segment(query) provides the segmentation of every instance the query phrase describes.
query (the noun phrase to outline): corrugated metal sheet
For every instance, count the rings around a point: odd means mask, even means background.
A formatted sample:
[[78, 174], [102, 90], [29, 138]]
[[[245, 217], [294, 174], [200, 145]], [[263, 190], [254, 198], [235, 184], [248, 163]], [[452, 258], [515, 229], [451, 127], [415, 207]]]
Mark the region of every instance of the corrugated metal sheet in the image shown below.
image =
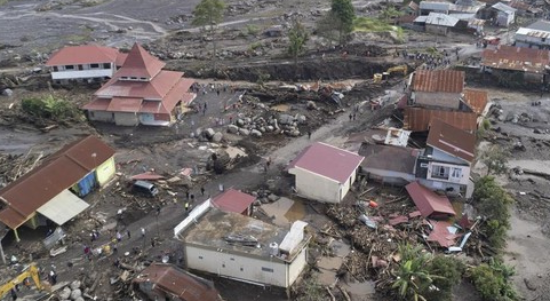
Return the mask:
[[476, 135], [464, 131], [448, 124], [439, 119], [435, 118], [432, 121], [427, 141], [427, 144], [433, 147], [441, 150], [449, 154], [470, 162], [472, 162], [475, 156]]
[[457, 93], [461, 93], [464, 87], [464, 82], [465, 74], [463, 71], [449, 70], [419, 70], [414, 73], [412, 83], [412, 87], [414, 91], [425, 92], [434, 92]]
[[485, 49], [482, 54], [482, 59], [480, 65], [495, 69], [511, 70], [527, 72], [540, 73], [544, 72], [550, 63], [550, 51], [531, 48], [517, 47], [501, 45], [494, 49]]
[[469, 132], [473, 132], [477, 130], [477, 119], [478, 115], [475, 113], [456, 111], [432, 110], [421, 108], [409, 107], [405, 109], [404, 123], [404, 127], [414, 132], [424, 132], [428, 131], [433, 118], [437, 118], [456, 127]]
[[450, 215], [454, 216], [456, 214], [449, 200], [446, 196], [441, 196], [418, 183], [419, 182], [413, 182], [405, 186], [408, 193], [412, 199], [418, 209], [424, 217], [428, 217], [432, 215]]
[[488, 101], [488, 96], [487, 91], [474, 89], [464, 89], [464, 99], [466, 103], [476, 114], [481, 115], [487, 105]]
[[143, 100], [142, 98], [120, 97], [113, 97], [107, 109], [107, 111], [112, 112], [139, 112], [140, 109], [142, 104]]
[[173, 295], [178, 297], [182, 301], [217, 301], [221, 300], [217, 291], [214, 286], [213, 282], [207, 280], [179, 269], [169, 264], [156, 263], [152, 263], [149, 267], [144, 270], [134, 279], [134, 283], [152, 283], [155, 291], [166, 297]]
[[495, 4], [491, 7], [502, 12], [504, 12], [508, 14], [512, 14], [516, 12], [516, 9], [501, 2], [499, 2]]
[[227, 212], [233, 212], [241, 214], [246, 212], [249, 207], [253, 204], [256, 199], [257, 198], [253, 196], [234, 189], [230, 189], [213, 198], [212, 203], [213, 206]]
[[44, 205], [37, 209], [37, 213], [38, 212], [60, 226], [76, 216], [89, 207], [89, 204], [79, 198], [68, 190], [64, 190]]

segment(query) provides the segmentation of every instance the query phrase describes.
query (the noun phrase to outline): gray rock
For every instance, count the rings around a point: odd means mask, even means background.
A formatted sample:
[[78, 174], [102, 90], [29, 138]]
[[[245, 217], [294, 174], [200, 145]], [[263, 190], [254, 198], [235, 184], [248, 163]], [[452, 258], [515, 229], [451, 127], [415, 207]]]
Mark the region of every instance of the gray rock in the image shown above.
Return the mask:
[[84, 301], [86, 300], [82, 297], [78, 297], [78, 298], [73, 301]]
[[208, 128], [204, 130], [204, 135], [206, 135], [206, 137], [211, 138], [214, 136], [215, 132], [212, 128]]
[[12, 90], [8, 88], [7, 88], [2, 91], [2, 95], [5, 96], [9, 97], [13, 95], [13, 90]]
[[71, 290], [75, 290], [80, 288], [81, 286], [81, 282], [78, 280], [74, 280], [76, 281], [71, 282], [70, 286]]
[[307, 109], [312, 110], [318, 110], [317, 104], [316, 103], [312, 101], [308, 101], [306, 105]]
[[223, 140], [223, 134], [221, 132], [217, 132], [212, 136], [211, 140], [216, 143], [221, 142], [222, 138]]
[[533, 134], [543, 134], [543, 132], [541, 132], [541, 130], [537, 128], [535, 128], [533, 132], [535, 133]]
[[274, 202], [278, 200], [280, 197], [274, 194], [270, 194], [268, 197], [268, 199], [270, 202]]
[[202, 131], [202, 130], [203, 129], [199, 128], [194, 131], [194, 135], [195, 137], [199, 137], [201, 135]]
[[238, 120], [237, 118], [236, 124], [240, 127], [242, 127], [246, 124], [244, 120], [239, 118]]
[[291, 116], [286, 114], [281, 114], [279, 117], [279, 122], [281, 125], [285, 125], [292, 124], [294, 121], [294, 117]]
[[306, 116], [305, 115], [297, 114], [295, 119], [296, 119], [299, 124], [305, 124], [307, 120]]
[[300, 136], [300, 134], [301, 134], [299, 130], [295, 129], [294, 130], [290, 130], [287, 132], [289, 136], [296, 137]]
[[67, 299], [69, 299], [71, 295], [71, 289], [68, 287], [64, 287], [62, 291], [59, 293], [59, 297], [64, 300]]
[[230, 125], [227, 127], [227, 131], [230, 133], [235, 134], [239, 132], [239, 127], [235, 125]]
[[244, 128], [239, 128], [239, 134], [246, 136], [250, 134], [250, 131]]
[[255, 206], [261, 206], [262, 204], [262, 202], [260, 200], [256, 199], [253, 204]]
[[254, 129], [249, 133], [254, 137], [255, 137], [259, 138], [262, 137], [262, 133], [258, 130]]
[[270, 125], [268, 126], [266, 126], [265, 129], [267, 132], [272, 132], [274, 129], [274, 127]]
[[258, 130], [263, 133], [267, 132], [266, 131], [266, 128], [262, 126], [263, 127], [259, 127]]
[[76, 289], [71, 292], [70, 298], [71, 300], [75, 300], [83, 295], [82, 294], [82, 293], [80, 289]]

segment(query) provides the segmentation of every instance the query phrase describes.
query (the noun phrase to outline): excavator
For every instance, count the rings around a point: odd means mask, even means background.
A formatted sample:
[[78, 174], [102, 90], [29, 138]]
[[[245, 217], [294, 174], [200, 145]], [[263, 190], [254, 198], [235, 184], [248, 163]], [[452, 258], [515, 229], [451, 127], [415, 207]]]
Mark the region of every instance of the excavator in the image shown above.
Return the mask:
[[408, 72], [408, 66], [406, 65], [400, 65], [389, 68], [385, 71], [387, 72], [382, 73], [378, 73], [374, 74], [373, 81], [374, 79], [374, 83], [378, 83], [382, 81], [384, 79], [388, 77], [393, 73], [403, 73], [403, 76], [407, 76]]
[[13, 289], [14, 289], [16, 285], [23, 283], [29, 278], [33, 280], [38, 290], [43, 290], [44, 288], [40, 281], [39, 272], [38, 267], [33, 262], [29, 267], [20, 274], [12, 279], [6, 283], [0, 286], [0, 298], [2, 298]]

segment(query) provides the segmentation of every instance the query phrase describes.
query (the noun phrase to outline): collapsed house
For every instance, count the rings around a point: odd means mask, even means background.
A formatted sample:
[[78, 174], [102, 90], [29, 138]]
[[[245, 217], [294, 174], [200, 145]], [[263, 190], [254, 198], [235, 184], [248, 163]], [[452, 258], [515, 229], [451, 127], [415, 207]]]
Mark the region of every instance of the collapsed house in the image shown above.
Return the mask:
[[259, 285], [270, 285], [287, 288], [291, 286], [301, 274], [307, 264], [307, 249], [311, 236], [304, 232], [307, 223], [300, 221], [296, 221], [289, 230], [248, 217], [238, 213], [221, 211], [217, 208], [213, 208], [208, 200], [191, 211], [188, 217], [174, 228], [175, 237], [183, 243], [184, 259], [186, 268]]

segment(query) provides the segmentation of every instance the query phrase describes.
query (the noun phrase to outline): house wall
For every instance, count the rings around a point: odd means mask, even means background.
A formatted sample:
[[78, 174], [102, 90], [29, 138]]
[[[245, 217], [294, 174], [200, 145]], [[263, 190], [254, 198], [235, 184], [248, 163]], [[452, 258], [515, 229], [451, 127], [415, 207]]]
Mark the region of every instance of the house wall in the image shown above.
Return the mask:
[[435, 191], [438, 190], [445, 191], [452, 188], [454, 192], [450, 192], [447, 194], [452, 195], [458, 195], [459, 192], [465, 192], [467, 187], [468, 186], [460, 184], [454, 183], [449, 183], [424, 179], [418, 179], [419, 183], [428, 188]]
[[514, 14], [509, 14], [502, 12], [498, 12], [496, 16], [496, 25], [504, 27], [508, 27], [509, 25], [513, 23], [514, 19]]
[[89, 120], [94, 121], [106, 122], [110, 122], [110, 123], [114, 122], [114, 113], [105, 111], [88, 111], [88, 116]]
[[430, 92], [414, 92], [413, 98], [416, 104], [428, 106], [442, 107], [446, 108], [459, 109], [460, 101], [461, 96], [460, 93], [446, 93], [440, 92], [436, 93]]
[[[458, 165], [448, 164], [433, 161], [429, 163], [427, 175], [426, 179], [430, 180], [435, 181], [450, 183], [455, 183], [463, 185], [467, 185], [470, 177], [470, 166], [462, 166]], [[434, 176], [436, 175], [432, 173], [434, 166], [440, 166], [448, 168], [448, 178], [446, 179]], [[452, 170], [456, 168], [460, 169], [460, 177], [452, 177]]]
[[444, 26], [429, 24], [425, 24], [426, 32], [442, 35], [447, 35], [448, 29], [448, 28]]
[[432, 152], [431, 157], [436, 160], [447, 162], [448, 162], [459, 164], [467, 164], [467, 162], [466, 161], [459, 158], [451, 155], [436, 148], [432, 148]]
[[295, 258], [290, 264], [288, 268], [288, 280], [287, 287], [289, 287], [293, 285], [296, 280], [301, 274], [305, 268], [307, 264], [307, 256], [308, 250], [305, 246], [302, 250]]
[[385, 170], [371, 168], [367, 168], [363, 167], [363, 171], [367, 172], [368, 179], [371, 179], [376, 181], [380, 181], [384, 183], [399, 185], [405, 185], [415, 180], [415, 175], [411, 174]]
[[[535, 48], [546, 49], [550, 48], [550, 38], [543, 39], [539, 37], [527, 36], [528, 35], [518, 34], [516, 33], [514, 38], [515, 42], [515, 45], [519, 47], [529, 47], [533, 45], [538, 47], [532, 47]], [[544, 32], [545, 34], [550, 32]]]
[[[51, 74], [52, 80], [79, 79], [84, 79], [112, 77], [115, 71], [115, 67], [113, 63], [108, 63], [110, 68], [105, 68], [104, 63], [98, 63], [96, 67], [92, 68], [92, 64], [74, 65], [68, 65], [54, 66], [51, 70]], [[72, 69], [68, 69], [68, 66], [72, 66]]]
[[[199, 246], [189, 245], [184, 245], [187, 268], [207, 272], [221, 276], [225, 276], [240, 279], [257, 283], [272, 285], [282, 287], [289, 287], [292, 283], [298, 276], [294, 274], [290, 275], [290, 269], [289, 264], [269, 258], [260, 258], [249, 256], [226, 253], [208, 249]], [[297, 263], [292, 268], [292, 273], [301, 272], [306, 264], [304, 251], [303, 250], [293, 263]], [[294, 280], [290, 281], [293, 277]]]
[[144, 113], [140, 113], [139, 116], [139, 120], [140, 124], [154, 126], [168, 126], [175, 120], [171, 114], [160, 114]]
[[112, 157], [107, 160], [97, 167], [96, 171], [97, 181], [98, 182], [100, 186], [104, 186], [114, 175], [116, 171], [116, 167], [114, 157]]
[[123, 126], [137, 126], [139, 123], [138, 117], [136, 113], [126, 112], [115, 112], [114, 115], [114, 120], [116, 125]]
[[341, 190], [341, 184], [331, 179], [314, 174], [300, 168], [291, 168], [290, 173], [295, 175], [295, 186], [297, 194], [306, 198], [323, 202], [334, 203], [339, 203], [343, 197], [347, 192], [347, 190]]

